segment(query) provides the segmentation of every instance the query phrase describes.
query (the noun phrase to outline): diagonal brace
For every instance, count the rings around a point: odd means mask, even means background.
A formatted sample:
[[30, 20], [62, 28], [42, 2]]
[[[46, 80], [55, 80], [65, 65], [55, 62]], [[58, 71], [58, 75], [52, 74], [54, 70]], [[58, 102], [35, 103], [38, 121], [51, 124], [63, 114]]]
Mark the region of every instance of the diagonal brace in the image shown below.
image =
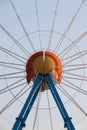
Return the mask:
[[42, 86], [40, 84], [42, 79], [42, 75], [40, 74], [39, 73], [36, 77], [36, 80], [35, 78], [34, 84], [27, 99], [19, 115], [16, 119], [15, 123], [12, 129], [13, 130], [22, 130], [23, 127], [25, 127], [25, 122], [28, 116], [33, 105], [38, 94], [40, 90], [40, 86]]
[[71, 120], [71, 116], [70, 118], [65, 108], [59, 95], [52, 80], [52, 78], [50, 74], [47, 74], [46, 77], [47, 82], [50, 90], [56, 103], [59, 110], [61, 114], [65, 124], [64, 123], [64, 127], [67, 127], [67, 130], [75, 130], [75, 129]]

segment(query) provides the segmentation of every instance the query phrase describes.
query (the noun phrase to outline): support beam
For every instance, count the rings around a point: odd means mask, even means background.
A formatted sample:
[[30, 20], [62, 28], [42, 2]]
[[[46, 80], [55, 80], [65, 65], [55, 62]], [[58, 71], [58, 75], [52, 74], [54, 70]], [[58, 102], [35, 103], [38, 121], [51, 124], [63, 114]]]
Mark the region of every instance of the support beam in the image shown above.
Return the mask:
[[71, 116], [70, 118], [65, 108], [59, 95], [52, 80], [52, 78], [50, 74], [47, 74], [46, 77], [47, 82], [50, 90], [56, 103], [59, 110], [61, 114], [65, 124], [64, 125], [65, 128], [67, 128], [67, 130], [75, 130], [75, 129], [71, 120]]
[[34, 82], [34, 84], [27, 99], [19, 115], [16, 119], [16, 121], [12, 129], [13, 130], [22, 130], [23, 127], [25, 127], [25, 122], [27, 118], [34, 103], [39, 91], [40, 91], [40, 84], [42, 79], [42, 75], [38, 74]]
[[44, 74], [46, 75], [38, 74], [36, 77], [35, 82], [34, 80], [34, 84], [26, 101], [19, 115], [16, 119], [15, 123], [12, 129], [13, 130], [22, 130], [23, 127], [25, 127], [25, 122], [29, 114], [32, 107], [39, 92], [42, 86], [42, 83], [43, 75], [45, 79], [47, 83], [48, 87], [50, 90], [56, 103], [59, 110], [61, 114], [65, 124], [64, 125], [65, 128], [67, 128], [67, 130], [75, 130], [75, 129], [71, 120], [71, 116], [70, 118], [65, 108], [59, 95], [54, 84], [52, 80], [51, 74]]

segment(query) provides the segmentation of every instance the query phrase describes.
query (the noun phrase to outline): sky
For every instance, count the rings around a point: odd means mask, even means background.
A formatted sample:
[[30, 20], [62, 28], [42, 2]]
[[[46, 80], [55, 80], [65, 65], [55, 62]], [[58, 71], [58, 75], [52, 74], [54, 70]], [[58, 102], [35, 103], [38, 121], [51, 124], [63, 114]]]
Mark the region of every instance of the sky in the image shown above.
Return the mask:
[[[66, 109], [71, 117], [76, 130], [87, 130], [87, 114], [86, 116], [87, 110], [87, 0], [75, 0], [77, 1], [69, 0], [43, 0], [45, 1], [37, 0], [0, 0], [0, 114], [0, 130], [11, 130], [14, 124], [16, 118], [19, 114], [29, 93], [33, 83], [27, 84], [26, 79], [26, 65], [27, 61], [31, 55], [38, 51], [44, 50], [42, 51], [48, 50], [56, 54], [60, 58], [63, 65], [63, 71], [62, 76], [63, 78], [61, 84], [56, 84], [56, 86]], [[64, 123], [62, 119], [61, 115], [51, 95], [50, 90], [48, 90], [42, 93], [39, 99], [40, 94], [37, 98], [26, 122], [26, 126], [25, 130], [43, 130], [47, 129], [52, 130], [52, 126], [54, 130], [64, 130]], [[37, 112], [36, 109], [37, 105], [39, 101], [40, 100], [39, 106], [39, 110]], [[37, 114], [36, 119], [35, 118], [35, 114]], [[73, 86], [76, 89], [72, 89]], [[77, 107], [75, 103], [78, 103]], [[34, 121], [36, 122], [34, 126]], [[62, 91], [64, 90], [65, 94]]]

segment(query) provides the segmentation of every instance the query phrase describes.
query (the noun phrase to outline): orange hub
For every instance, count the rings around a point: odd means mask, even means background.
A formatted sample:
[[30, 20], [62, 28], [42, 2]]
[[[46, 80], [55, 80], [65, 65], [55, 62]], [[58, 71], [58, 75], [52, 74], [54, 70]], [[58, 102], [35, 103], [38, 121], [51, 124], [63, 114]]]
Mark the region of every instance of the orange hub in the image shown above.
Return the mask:
[[53, 75], [58, 81], [60, 83], [62, 79], [62, 66], [61, 61], [58, 56], [57, 57], [54, 53], [47, 51], [40, 51], [38, 52], [37, 52], [31, 56], [27, 62], [26, 67], [26, 72], [27, 74], [26, 78], [28, 84], [29, 83], [31, 79], [35, 76], [36, 73], [39, 73], [44, 75], [50, 73], [50, 71]]

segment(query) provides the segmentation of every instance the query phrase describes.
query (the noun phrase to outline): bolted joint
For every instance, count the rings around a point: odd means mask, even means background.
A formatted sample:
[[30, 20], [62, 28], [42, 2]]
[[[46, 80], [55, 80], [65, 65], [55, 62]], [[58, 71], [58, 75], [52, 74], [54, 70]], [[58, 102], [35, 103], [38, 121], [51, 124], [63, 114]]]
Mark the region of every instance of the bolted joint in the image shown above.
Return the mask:
[[26, 126], [22, 118], [18, 117], [17, 116], [16, 120], [19, 120], [21, 124], [22, 127], [25, 127]]
[[65, 123], [64, 124], [64, 128], [68, 127], [67, 126], [67, 122], [69, 122], [72, 118], [70, 116], [68, 119], [67, 117], [64, 121]]

